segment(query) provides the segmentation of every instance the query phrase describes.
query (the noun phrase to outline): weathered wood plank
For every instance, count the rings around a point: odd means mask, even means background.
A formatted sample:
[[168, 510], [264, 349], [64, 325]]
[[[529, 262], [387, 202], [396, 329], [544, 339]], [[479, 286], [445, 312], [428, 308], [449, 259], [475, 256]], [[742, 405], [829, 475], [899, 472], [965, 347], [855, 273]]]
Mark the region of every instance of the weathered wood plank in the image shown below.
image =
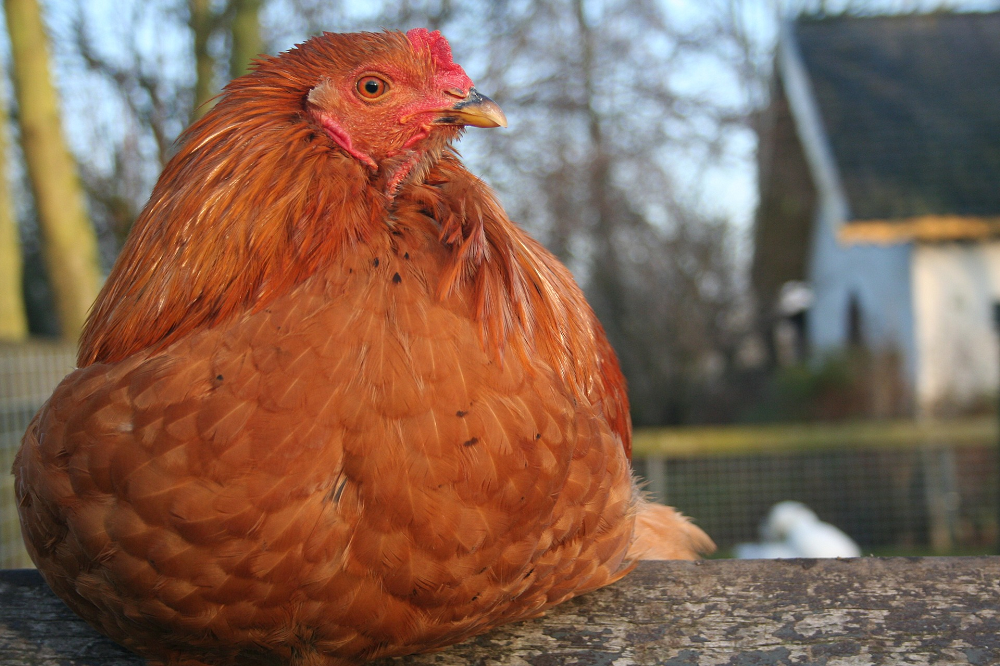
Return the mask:
[[[869, 558], [850, 560], [824, 560], [669, 562], [643, 563], [623, 581], [557, 607], [544, 618], [507, 626], [439, 653], [384, 661], [382, 666], [532, 665], [587, 664], [701, 666], [758, 664], [852, 666], [911, 664], [1000, 664], [1000, 557], [974, 558]], [[143, 663], [79, 622], [51, 593], [34, 571], [0, 571], [0, 663], [12, 666], [133, 666]]]

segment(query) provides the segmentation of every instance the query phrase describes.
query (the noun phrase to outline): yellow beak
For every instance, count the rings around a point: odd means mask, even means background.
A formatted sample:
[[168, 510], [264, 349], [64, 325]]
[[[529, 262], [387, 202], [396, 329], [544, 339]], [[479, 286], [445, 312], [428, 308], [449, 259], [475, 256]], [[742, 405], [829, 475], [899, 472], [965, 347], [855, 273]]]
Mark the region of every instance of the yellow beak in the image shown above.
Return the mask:
[[461, 100], [453, 106], [441, 112], [441, 116], [436, 121], [437, 123], [479, 127], [482, 128], [507, 127], [507, 120], [501, 108], [494, 101], [478, 92], [475, 88], [471, 88], [468, 96]]

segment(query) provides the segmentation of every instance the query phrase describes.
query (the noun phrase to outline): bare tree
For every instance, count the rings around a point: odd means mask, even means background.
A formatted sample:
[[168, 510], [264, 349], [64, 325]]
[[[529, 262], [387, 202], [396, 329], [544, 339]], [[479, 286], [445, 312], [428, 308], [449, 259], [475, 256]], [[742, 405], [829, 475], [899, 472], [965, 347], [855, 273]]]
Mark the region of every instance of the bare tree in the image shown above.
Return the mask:
[[218, 17], [213, 11], [211, 0], [189, 0], [189, 25], [193, 39], [193, 49], [196, 77], [194, 93], [194, 104], [190, 118], [195, 121], [211, 108], [210, 102], [216, 93], [215, 76], [216, 62], [209, 50], [209, 42], [217, 27]]
[[28, 336], [28, 326], [23, 296], [22, 273], [22, 259], [18, 228], [11, 199], [11, 191], [7, 166], [9, 151], [8, 115], [6, 95], [0, 84], [0, 340], [21, 340]]
[[99, 266], [96, 238], [89, 221], [75, 163], [66, 146], [56, 93], [51, 81], [48, 40], [37, 0], [5, 0], [4, 5], [11, 44], [14, 88], [18, 104], [21, 143], [31, 184], [43, 239], [43, 250], [59, 316], [61, 333], [66, 339], [75, 340], [82, 329], [86, 315], [99, 289]]
[[[224, 76], [243, 74], [252, 59], [264, 50], [259, 21], [262, 0], [229, 0], [221, 5], [207, 0], [168, 0], [122, 3], [119, 26], [93, 25], [88, 18], [87, 5], [81, 0], [71, 24], [72, 52], [65, 57], [79, 59], [85, 68], [105, 80], [120, 102], [126, 122], [115, 133], [101, 132], [102, 152], [110, 152], [110, 159], [85, 161], [82, 172], [98, 226], [116, 241], [111, 244], [116, 252], [144, 204], [160, 170], [172, 154], [174, 142], [185, 126], [207, 112]], [[151, 21], [163, 32], [190, 33], [190, 51], [183, 50], [183, 42], [172, 40], [153, 45], [144, 36]], [[192, 76], [178, 76], [172, 62], [189, 62]]]
[[229, 65], [229, 78], [235, 78], [246, 73], [251, 62], [266, 50], [262, 39], [260, 21], [260, 12], [262, 5], [262, 0], [230, 0], [230, 10], [232, 14], [229, 32], [231, 36], [231, 43]]

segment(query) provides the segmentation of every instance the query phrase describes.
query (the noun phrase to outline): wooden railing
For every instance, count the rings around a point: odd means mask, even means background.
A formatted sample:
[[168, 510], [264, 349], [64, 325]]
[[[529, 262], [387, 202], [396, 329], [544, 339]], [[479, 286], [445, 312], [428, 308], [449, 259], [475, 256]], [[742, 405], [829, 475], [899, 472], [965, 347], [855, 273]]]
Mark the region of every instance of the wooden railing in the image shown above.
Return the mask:
[[973, 445], [995, 445], [998, 440], [998, 423], [996, 417], [978, 417], [956, 420], [851, 421], [847, 422], [699, 427], [653, 428], [636, 429], [633, 440], [633, 456], [638, 457], [660, 457], [679, 458], [776, 453], [799, 453], [835, 449], [877, 449], [914, 448], [945, 443], [952, 446]]
[[[377, 664], [456, 666], [469, 664], [692, 665], [736, 664], [869, 666], [907, 664], [1000, 664], [1000, 557], [974, 558], [871, 558], [848, 560], [806, 560], [671, 562], [645, 562], [619, 583], [561, 604], [542, 618], [508, 625], [437, 653], [382, 661]], [[139, 666], [144, 661], [100, 636], [70, 612], [46, 587], [36, 571], [0, 571], [0, 663], [9, 666]]]

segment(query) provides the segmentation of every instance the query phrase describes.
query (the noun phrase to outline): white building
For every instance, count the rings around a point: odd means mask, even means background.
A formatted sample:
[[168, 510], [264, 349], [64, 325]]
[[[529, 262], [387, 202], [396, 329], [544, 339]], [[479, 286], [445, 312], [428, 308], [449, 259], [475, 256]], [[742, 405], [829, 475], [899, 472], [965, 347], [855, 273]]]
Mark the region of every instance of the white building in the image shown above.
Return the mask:
[[897, 353], [916, 406], [923, 412], [966, 404], [996, 392], [1000, 381], [1000, 358], [993, 312], [1000, 299], [1000, 14], [941, 14], [801, 19], [786, 25], [781, 36], [769, 110], [762, 119], [760, 158], [761, 201], [755, 232], [754, 284], [764, 308], [776, 308], [783, 284], [800, 280], [812, 289], [811, 307], [798, 319], [811, 356], [853, 344]]

